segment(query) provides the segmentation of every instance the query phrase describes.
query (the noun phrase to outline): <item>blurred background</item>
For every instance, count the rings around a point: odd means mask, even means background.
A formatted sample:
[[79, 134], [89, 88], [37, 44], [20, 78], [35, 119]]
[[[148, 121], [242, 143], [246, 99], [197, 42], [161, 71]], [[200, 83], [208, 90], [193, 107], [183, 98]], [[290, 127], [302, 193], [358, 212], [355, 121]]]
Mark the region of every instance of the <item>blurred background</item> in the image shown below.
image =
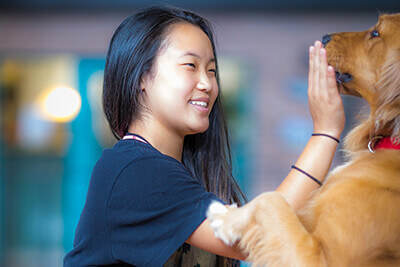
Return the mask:
[[[233, 144], [236, 177], [249, 199], [264, 191], [275, 189], [297, 158], [312, 132], [312, 122], [308, 112], [307, 93], [308, 48], [314, 41], [331, 32], [364, 30], [374, 25], [380, 13], [400, 11], [400, 0], [365, 1], [349, 0], [326, 1], [306, 0], [298, 1], [222, 0], [182, 1], [84, 0], [0, 0], [0, 266], [62, 266], [63, 257], [72, 247], [74, 233], [84, 201], [92, 168], [103, 148], [111, 147], [115, 142], [105, 121], [100, 103], [103, 70], [108, 43], [114, 31], [124, 18], [141, 8], [156, 4], [170, 4], [197, 12], [211, 21], [215, 29], [221, 76], [221, 89], [224, 95]], [[346, 112], [346, 132], [356, 121], [356, 115], [362, 110], [366, 111], [364, 100], [343, 96]], [[332, 166], [342, 163], [340, 147]]]

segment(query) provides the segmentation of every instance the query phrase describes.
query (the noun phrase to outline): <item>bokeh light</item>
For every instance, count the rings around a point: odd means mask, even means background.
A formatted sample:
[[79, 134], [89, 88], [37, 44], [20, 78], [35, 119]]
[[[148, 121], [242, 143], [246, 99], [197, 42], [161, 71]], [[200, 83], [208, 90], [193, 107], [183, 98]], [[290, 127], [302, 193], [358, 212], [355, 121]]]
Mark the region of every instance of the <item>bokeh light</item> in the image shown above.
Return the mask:
[[75, 89], [68, 87], [58, 87], [45, 94], [43, 101], [41, 104], [43, 112], [45, 118], [51, 120], [55, 122], [61, 122], [63, 123], [72, 121], [78, 114], [80, 110], [81, 106], [81, 97], [79, 93]]

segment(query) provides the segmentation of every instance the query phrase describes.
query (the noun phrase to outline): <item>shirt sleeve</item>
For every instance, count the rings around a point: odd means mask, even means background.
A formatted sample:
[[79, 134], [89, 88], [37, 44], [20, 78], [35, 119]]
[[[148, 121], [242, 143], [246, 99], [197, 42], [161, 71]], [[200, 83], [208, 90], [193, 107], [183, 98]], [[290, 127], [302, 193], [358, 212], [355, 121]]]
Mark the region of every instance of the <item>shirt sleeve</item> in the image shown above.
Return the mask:
[[222, 201], [213, 194], [207, 192], [201, 184], [192, 178], [181, 163], [171, 158], [153, 157], [137, 159], [123, 170], [114, 184], [107, 208], [107, 217], [112, 254], [114, 259], [140, 266], [161, 266], [187, 239], [205, 219], [208, 206], [213, 200]]

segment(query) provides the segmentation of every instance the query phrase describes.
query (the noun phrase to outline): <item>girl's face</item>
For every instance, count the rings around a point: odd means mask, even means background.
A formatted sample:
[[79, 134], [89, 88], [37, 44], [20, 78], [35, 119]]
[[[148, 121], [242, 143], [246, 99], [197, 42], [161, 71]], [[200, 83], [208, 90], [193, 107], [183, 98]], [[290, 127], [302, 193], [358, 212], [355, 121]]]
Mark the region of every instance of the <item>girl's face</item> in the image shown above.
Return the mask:
[[215, 75], [216, 73], [216, 68], [214, 56], [210, 40], [207, 36], [199, 27], [186, 23], [179, 23], [172, 26], [165, 40], [166, 45], [161, 50], [155, 61], [153, 68], [153, 73], [147, 75], [142, 82], [142, 88], [144, 88], [144, 103], [148, 111], [147, 116], [155, 123], [164, 130], [170, 131], [181, 136], [203, 132], [209, 127], [209, 115], [218, 94], [218, 87]]

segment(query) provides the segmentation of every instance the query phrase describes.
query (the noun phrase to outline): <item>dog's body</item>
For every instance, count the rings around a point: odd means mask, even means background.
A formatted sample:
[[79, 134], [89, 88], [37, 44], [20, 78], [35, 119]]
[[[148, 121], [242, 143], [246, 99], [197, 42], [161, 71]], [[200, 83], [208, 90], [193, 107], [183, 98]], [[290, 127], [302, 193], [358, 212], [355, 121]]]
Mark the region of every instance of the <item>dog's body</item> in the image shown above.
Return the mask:
[[231, 207], [227, 209], [216, 204], [211, 205], [208, 214], [216, 234], [229, 245], [239, 240], [238, 244], [249, 256], [249, 260], [257, 265], [284, 266], [400, 266], [400, 150], [390, 149], [378, 149], [372, 153], [368, 150], [368, 142], [376, 136], [390, 136], [393, 143], [400, 142], [400, 14], [395, 15], [382, 15], [377, 25], [365, 32], [349, 33], [342, 33], [325, 36], [323, 41], [327, 50], [329, 64], [335, 67], [341, 93], [356, 95], [365, 98], [370, 106], [370, 117], [350, 132], [345, 141], [345, 147], [349, 157], [348, 163], [334, 170], [304, 209], [296, 214], [281, 195], [275, 191], [263, 194], [241, 208]]

